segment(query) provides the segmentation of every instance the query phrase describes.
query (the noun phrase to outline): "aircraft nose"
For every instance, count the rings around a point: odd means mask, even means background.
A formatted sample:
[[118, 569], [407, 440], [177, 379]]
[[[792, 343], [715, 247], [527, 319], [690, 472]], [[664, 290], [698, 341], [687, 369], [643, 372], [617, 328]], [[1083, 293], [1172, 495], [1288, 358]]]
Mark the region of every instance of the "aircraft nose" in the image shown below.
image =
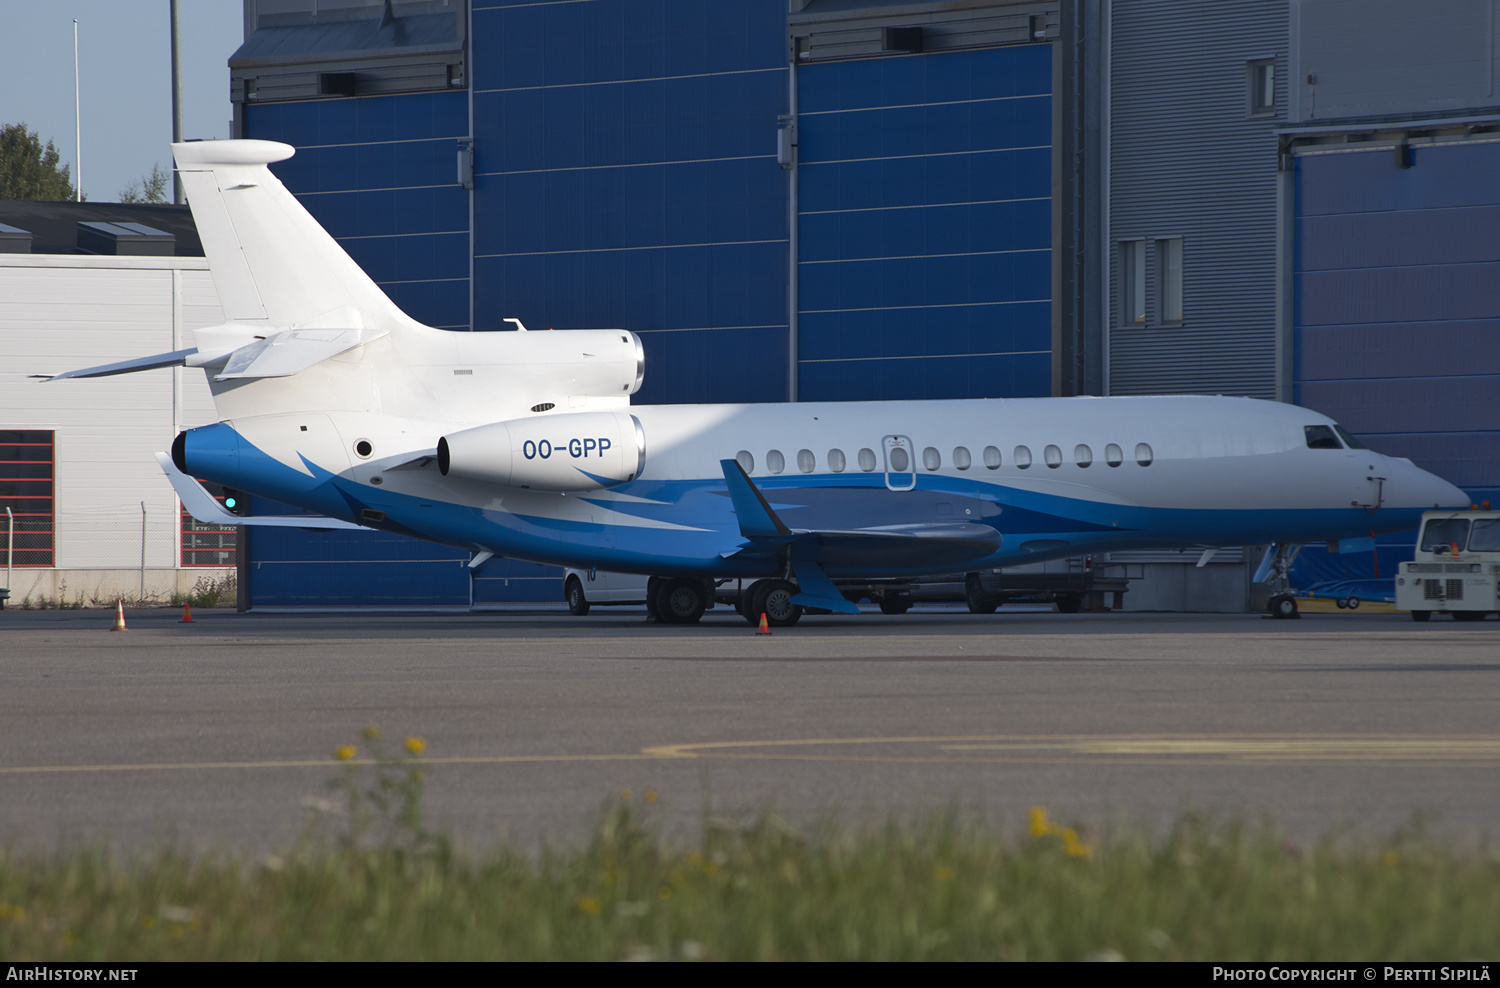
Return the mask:
[[1407, 462], [1401, 481], [1400, 497], [1405, 504], [1424, 509], [1459, 509], [1468, 507], [1470, 503], [1468, 495], [1460, 488], [1438, 476]]

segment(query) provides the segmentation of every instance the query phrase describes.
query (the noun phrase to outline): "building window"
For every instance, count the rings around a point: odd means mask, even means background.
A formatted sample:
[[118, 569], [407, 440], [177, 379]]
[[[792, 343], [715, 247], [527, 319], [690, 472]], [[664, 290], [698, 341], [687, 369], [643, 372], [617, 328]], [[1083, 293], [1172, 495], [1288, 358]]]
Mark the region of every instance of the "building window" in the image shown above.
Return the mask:
[[1146, 273], [1145, 240], [1130, 240], [1120, 242], [1121, 271], [1120, 292], [1122, 325], [1144, 327], [1146, 320]]
[[50, 567], [55, 565], [54, 494], [55, 432], [48, 430], [0, 430], [0, 539], [5, 539], [11, 522], [2, 515], [5, 509], [10, 510], [14, 526], [14, 544], [4, 543], [4, 551], [0, 553], [0, 564], [20, 566]]
[[1272, 116], [1276, 113], [1275, 98], [1275, 59], [1259, 59], [1247, 62], [1248, 111], [1251, 116]]
[[1156, 240], [1158, 283], [1159, 316], [1161, 324], [1174, 325], [1183, 322], [1183, 238], [1169, 238]]
[[[180, 533], [181, 563], [183, 567], [206, 566], [234, 566], [236, 562], [237, 534], [234, 528], [226, 528], [216, 524], [201, 522], [194, 518], [184, 509], [180, 508]], [[221, 504], [225, 504], [226, 491], [221, 485], [200, 481], [203, 487]]]

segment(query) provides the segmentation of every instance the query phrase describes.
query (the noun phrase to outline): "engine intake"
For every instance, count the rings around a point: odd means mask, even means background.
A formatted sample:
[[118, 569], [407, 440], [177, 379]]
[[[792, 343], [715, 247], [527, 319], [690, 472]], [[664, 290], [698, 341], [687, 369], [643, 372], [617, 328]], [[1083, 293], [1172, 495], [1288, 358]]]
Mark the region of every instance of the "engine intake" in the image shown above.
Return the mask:
[[580, 412], [490, 423], [440, 438], [437, 448], [439, 469], [443, 475], [509, 487], [561, 492], [593, 491], [635, 480], [644, 468], [645, 440], [643, 428], [635, 416], [622, 412]]

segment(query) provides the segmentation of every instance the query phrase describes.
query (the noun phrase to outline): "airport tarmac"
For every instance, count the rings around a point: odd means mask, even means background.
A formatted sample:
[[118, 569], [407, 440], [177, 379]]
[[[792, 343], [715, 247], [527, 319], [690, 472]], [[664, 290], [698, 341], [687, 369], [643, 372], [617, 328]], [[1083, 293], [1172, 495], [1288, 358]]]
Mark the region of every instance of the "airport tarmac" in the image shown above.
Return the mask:
[[103, 838], [130, 850], [173, 842], [261, 851], [289, 845], [316, 819], [338, 832], [335, 751], [377, 724], [393, 752], [407, 735], [425, 738], [427, 820], [475, 847], [503, 834], [526, 845], [581, 838], [600, 807], [623, 790], [659, 796], [649, 811], [669, 832], [696, 834], [705, 804], [735, 816], [768, 806], [798, 825], [830, 816], [852, 823], [955, 807], [1021, 831], [1029, 806], [1046, 806], [1054, 819], [1095, 829], [1127, 823], [1160, 832], [1188, 811], [1275, 822], [1295, 841], [1344, 829], [1383, 837], [1421, 818], [1428, 830], [1465, 839], [1500, 837], [1500, 621], [1414, 623], [1405, 615], [1349, 612], [1276, 622], [1253, 615], [942, 613], [814, 617], [764, 638], [726, 611], [687, 628], [647, 624], [640, 610], [598, 610], [584, 619], [561, 613], [197, 613], [189, 625], [174, 610], [127, 610], [128, 632], [110, 633], [110, 611], [3, 611], [0, 623], [0, 842], [37, 849]]

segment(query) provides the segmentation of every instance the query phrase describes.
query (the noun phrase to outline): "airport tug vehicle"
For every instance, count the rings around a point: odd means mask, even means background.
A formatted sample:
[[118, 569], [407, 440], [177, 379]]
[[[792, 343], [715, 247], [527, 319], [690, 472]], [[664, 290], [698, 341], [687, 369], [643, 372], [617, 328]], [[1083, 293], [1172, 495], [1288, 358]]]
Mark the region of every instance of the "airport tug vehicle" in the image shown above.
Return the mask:
[[1423, 514], [1414, 561], [1402, 563], [1396, 580], [1395, 601], [1397, 608], [1409, 611], [1415, 621], [1428, 621], [1433, 613], [1450, 613], [1455, 620], [1483, 620], [1489, 612], [1500, 611], [1500, 510], [1464, 510], [1460, 511], [1428, 511]]

